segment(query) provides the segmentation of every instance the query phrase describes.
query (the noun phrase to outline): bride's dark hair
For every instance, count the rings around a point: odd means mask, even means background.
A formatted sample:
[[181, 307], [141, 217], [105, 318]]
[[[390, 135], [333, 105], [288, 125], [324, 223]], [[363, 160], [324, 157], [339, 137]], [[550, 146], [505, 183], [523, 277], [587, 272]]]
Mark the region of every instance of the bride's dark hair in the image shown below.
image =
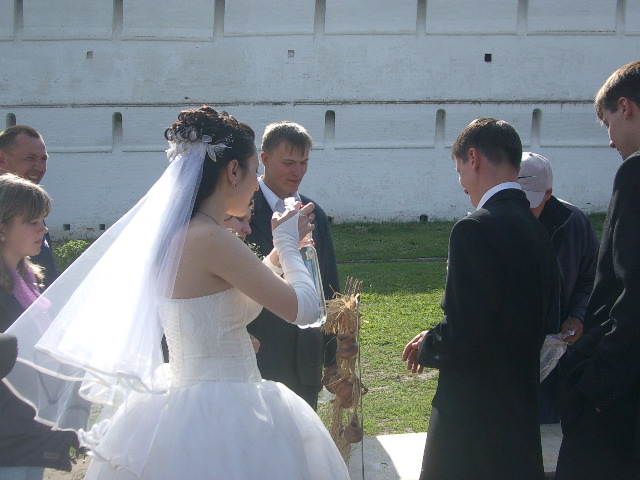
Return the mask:
[[170, 141], [175, 141], [180, 138], [190, 141], [197, 141], [205, 135], [211, 137], [210, 145], [223, 144], [227, 148], [220, 148], [213, 159], [207, 154], [203, 166], [202, 177], [198, 188], [192, 213], [198, 210], [200, 203], [212, 193], [214, 189], [220, 174], [231, 160], [236, 159], [245, 175], [247, 174], [247, 159], [255, 153], [256, 149], [254, 131], [246, 124], [237, 120], [226, 112], [216, 110], [208, 106], [204, 105], [197, 109], [185, 110], [180, 113], [177, 120], [165, 130], [165, 138]]

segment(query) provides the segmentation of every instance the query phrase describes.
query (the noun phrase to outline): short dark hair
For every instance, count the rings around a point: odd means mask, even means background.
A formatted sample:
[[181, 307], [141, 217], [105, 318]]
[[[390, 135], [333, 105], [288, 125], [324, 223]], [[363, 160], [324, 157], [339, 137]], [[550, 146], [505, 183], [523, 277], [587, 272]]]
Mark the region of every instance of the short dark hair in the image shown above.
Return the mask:
[[283, 142], [290, 146], [291, 151], [304, 152], [312, 148], [313, 141], [311, 136], [303, 126], [294, 122], [288, 121], [281, 121], [267, 125], [262, 138], [261, 151], [269, 153], [275, 148]]
[[614, 72], [605, 82], [596, 95], [594, 103], [596, 113], [600, 121], [602, 121], [605, 109], [613, 113], [617, 111], [618, 107], [617, 102], [622, 97], [629, 98], [640, 107], [640, 61], [635, 61], [625, 65]]
[[12, 146], [17, 136], [21, 134], [24, 134], [34, 138], [42, 138], [41, 134], [35, 129], [29, 126], [25, 125], [15, 125], [5, 129], [4, 131], [0, 132], [0, 150], [4, 151]]
[[477, 149], [493, 163], [498, 164], [507, 162], [519, 170], [522, 154], [522, 145], [521, 140], [517, 132], [508, 122], [491, 118], [479, 118], [470, 123], [458, 136], [452, 147], [451, 156], [452, 160], [458, 158], [464, 162], [468, 160], [468, 151], [472, 148]]

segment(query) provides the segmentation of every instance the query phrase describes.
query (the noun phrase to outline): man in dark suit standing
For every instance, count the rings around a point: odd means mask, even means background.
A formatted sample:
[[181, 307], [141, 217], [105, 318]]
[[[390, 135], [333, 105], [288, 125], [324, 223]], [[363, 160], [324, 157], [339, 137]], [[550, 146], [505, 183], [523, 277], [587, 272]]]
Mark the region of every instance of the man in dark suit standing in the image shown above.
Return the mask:
[[[48, 156], [44, 141], [39, 132], [30, 126], [22, 125], [15, 125], [0, 132], [0, 173], [12, 173], [38, 184], [41, 182], [46, 172]], [[57, 278], [57, 274], [48, 231], [44, 236], [41, 251], [37, 256], [32, 257], [30, 261], [44, 268], [44, 277], [43, 282], [45, 289]]]
[[[327, 216], [316, 202], [298, 192], [298, 188], [306, 172], [313, 139], [302, 126], [293, 122], [285, 121], [267, 125], [263, 136], [261, 159], [264, 166], [264, 176], [259, 179], [259, 187], [254, 196], [254, 209], [251, 221], [251, 232], [247, 237], [247, 242], [256, 244], [263, 255], [267, 255], [273, 248], [271, 220], [274, 211], [284, 211], [284, 199], [292, 196], [298, 198], [304, 205], [312, 201], [315, 205], [313, 238], [317, 251], [325, 298], [331, 298], [339, 289], [336, 261]], [[246, 329], [261, 342], [257, 355], [258, 366], [263, 378], [283, 383], [316, 409], [318, 393], [321, 388], [322, 366], [327, 372], [335, 368], [335, 341], [321, 332], [319, 328], [301, 328], [285, 321], [265, 309]]]
[[640, 235], [640, 62], [636, 61], [622, 67], [612, 74], [596, 95], [595, 107], [598, 118], [608, 130], [611, 147], [617, 149], [624, 161], [615, 175], [612, 195], [604, 225], [597, 265], [595, 283], [587, 308], [583, 335], [574, 345], [570, 359], [575, 366], [566, 379], [564, 393], [560, 400], [560, 416], [564, 434], [557, 466], [556, 479], [640, 479], [640, 251], [637, 246]]
[[447, 279], [443, 301], [444, 318], [435, 328], [418, 334], [404, 349], [403, 358], [409, 370], [420, 372], [426, 367], [439, 368], [439, 384], [433, 402], [420, 479], [530, 479], [541, 480], [544, 476], [538, 415], [539, 357], [549, 319], [553, 317], [559, 291], [558, 268], [549, 235], [530, 211], [529, 203], [517, 180], [522, 153], [521, 141], [513, 127], [504, 121], [484, 118], [476, 120], [464, 129], [452, 147], [452, 154], [461, 185], [477, 211], [455, 223], [450, 236]]

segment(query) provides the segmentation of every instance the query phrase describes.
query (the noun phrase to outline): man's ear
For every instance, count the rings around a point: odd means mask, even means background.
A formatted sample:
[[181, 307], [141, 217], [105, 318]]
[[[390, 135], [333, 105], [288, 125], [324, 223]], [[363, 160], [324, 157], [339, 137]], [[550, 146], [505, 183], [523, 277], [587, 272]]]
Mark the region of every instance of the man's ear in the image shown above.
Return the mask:
[[545, 195], [543, 199], [545, 202], [549, 200], [552, 194], [553, 190], [551, 187], [550, 189], [546, 190]]
[[470, 148], [467, 157], [469, 162], [471, 162], [471, 166], [475, 169], [479, 168], [480, 163], [481, 159], [481, 155], [479, 151], [478, 150], [474, 148]]
[[620, 97], [618, 100], [618, 109], [622, 109], [623, 115], [625, 119], [629, 119], [635, 112], [640, 112], [640, 107], [632, 100], [626, 97]]
[[261, 160], [264, 166], [267, 167], [269, 162], [268, 154], [265, 152], [261, 152]]

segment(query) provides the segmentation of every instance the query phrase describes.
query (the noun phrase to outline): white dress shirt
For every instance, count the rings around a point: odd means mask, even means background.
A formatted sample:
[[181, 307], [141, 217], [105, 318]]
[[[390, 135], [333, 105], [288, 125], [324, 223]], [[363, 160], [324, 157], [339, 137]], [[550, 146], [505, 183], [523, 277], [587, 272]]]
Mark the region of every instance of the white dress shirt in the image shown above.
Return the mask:
[[497, 193], [502, 190], [511, 189], [516, 189], [521, 190], [521, 185], [517, 182], [504, 182], [493, 187], [486, 192], [481, 198], [476, 209], [477, 210], [483, 207], [487, 200]]

